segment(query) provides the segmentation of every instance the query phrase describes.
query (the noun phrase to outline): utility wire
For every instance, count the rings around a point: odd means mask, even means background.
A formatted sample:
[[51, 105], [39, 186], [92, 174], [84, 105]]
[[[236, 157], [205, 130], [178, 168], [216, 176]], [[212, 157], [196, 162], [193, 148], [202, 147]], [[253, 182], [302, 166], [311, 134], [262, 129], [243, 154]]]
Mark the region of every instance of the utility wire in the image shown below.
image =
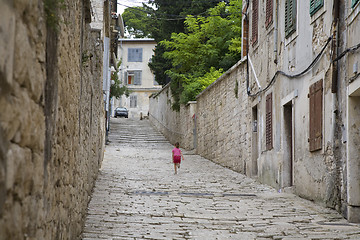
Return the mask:
[[[331, 37], [329, 37], [326, 43], [320, 52], [306, 69], [301, 72], [297, 74], [291, 75], [279, 70], [275, 72], [275, 73], [268, 85], [263, 89], [262, 89], [257, 92], [252, 94], [250, 91], [249, 84], [249, 78], [247, 75], [247, 92], [248, 96], [254, 97], [259, 95], [261, 93], [266, 91], [271, 87], [269, 86], [273, 85], [276, 79], [279, 74], [285, 76], [289, 78], [297, 78], [305, 74], [312, 68], [313, 68], [320, 58], [332, 39], [332, 35]], [[248, 62], [247, 60], [247, 64], [248, 66]], [[246, 74], [249, 75], [249, 73]]]
[[[206, 13], [207, 13], [207, 10], [201, 13], [194, 15], [185, 16], [169, 14], [157, 13], [152, 12], [148, 11], [138, 8], [129, 6], [124, 4], [118, 3], [116, 4], [129, 8], [133, 10], [144, 12], [148, 14], [153, 18], [159, 20], [174, 21], [181, 20], [185, 20], [189, 17], [196, 17], [201, 16]], [[206, 15], [202, 17], [213, 17], [217, 16], [226, 17], [232, 15], [230, 14], [223, 14], [219, 15]], [[164, 18], [158, 17], [155, 15], [162, 15], [172, 17], [179, 17], [177, 18]], [[151, 16], [154, 15], [156, 16]]]
[[338, 61], [343, 57], [349, 52], [353, 52], [360, 48], [360, 43], [356, 45], [347, 49], [343, 52], [335, 59], [332, 61], [334, 62]]

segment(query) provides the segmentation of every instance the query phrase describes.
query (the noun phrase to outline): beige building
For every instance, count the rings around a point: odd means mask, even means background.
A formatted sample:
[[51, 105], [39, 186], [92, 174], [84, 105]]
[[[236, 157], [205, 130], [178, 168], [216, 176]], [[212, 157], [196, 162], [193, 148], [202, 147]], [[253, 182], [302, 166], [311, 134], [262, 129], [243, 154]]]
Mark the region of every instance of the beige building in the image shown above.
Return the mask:
[[140, 118], [140, 115], [147, 115], [149, 110], [149, 96], [153, 93], [159, 91], [162, 87], [156, 82], [155, 78], [148, 65], [153, 53], [156, 43], [153, 39], [119, 39], [118, 50], [118, 58], [123, 60], [122, 61], [119, 71], [119, 79], [121, 79], [122, 84], [126, 85], [131, 91], [130, 97], [123, 96], [119, 99], [113, 99], [113, 110], [117, 107], [126, 107], [129, 112], [129, 118]]
[[296, 0], [243, 0], [243, 59], [197, 96], [196, 106], [192, 103], [182, 107], [179, 113], [172, 113], [168, 103], [172, 101], [170, 91], [167, 87], [151, 98], [150, 121], [171, 140], [173, 136], [180, 140], [183, 147], [196, 148], [197, 153], [218, 163], [252, 177], [281, 191], [291, 191], [302, 197], [338, 210], [351, 222], [360, 222], [360, 79], [359, 75], [360, 49], [360, 0], [318, 0], [304, 1]]
[[[360, 8], [358, 0], [332, 1], [315, 0], [309, 1], [290, 0], [266, 1], [253, 0], [243, 5], [248, 14], [244, 18], [244, 34], [248, 39], [248, 62], [250, 66], [249, 93], [252, 97], [251, 103], [253, 124], [257, 123], [258, 130], [253, 132], [251, 137], [252, 147], [252, 157], [255, 161], [259, 180], [281, 188], [289, 187], [300, 196], [322, 202], [343, 212], [350, 221], [360, 221], [360, 128], [359, 95], [360, 79], [358, 74], [359, 51], [347, 52], [343, 56], [339, 54], [359, 44], [360, 24]], [[333, 61], [338, 57], [343, 57], [338, 61]], [[250, 33], [247, 37], [246, 30]]]

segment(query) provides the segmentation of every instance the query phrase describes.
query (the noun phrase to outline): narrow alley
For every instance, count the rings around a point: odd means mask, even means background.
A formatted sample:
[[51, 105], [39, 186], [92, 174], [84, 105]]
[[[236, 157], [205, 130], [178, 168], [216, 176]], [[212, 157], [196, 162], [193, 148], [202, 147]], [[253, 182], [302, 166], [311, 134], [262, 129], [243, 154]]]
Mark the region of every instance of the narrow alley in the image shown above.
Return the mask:
[[112, 119], [109, 138], [110, 143], [106, 148], [104, 158], [89, 206], [83, 234], [83, 240], [98, 239], [278, 239], [360, 239], [360, 224], [350, 224], [334, 210], [321, 207], [311, 202], [300, 198], [292, 194], [280, 193], [268, 186], [259, 184], [252, 179], [216, 164], [190, 152], [183, 151], [185, 159], [182, 163], [177, 175], [174, 175], [171, 153], [173, 146], [167, 142], [165, 138], [151, 127], [148, 120], [118, 119]]

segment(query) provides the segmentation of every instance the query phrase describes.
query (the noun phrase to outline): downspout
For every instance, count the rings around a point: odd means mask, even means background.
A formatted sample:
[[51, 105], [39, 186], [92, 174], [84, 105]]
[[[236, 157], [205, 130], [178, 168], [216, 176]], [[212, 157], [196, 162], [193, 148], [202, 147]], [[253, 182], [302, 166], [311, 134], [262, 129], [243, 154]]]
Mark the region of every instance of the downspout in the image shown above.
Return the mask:
[[337, 58], [338, 54], [338, 44], [339, 40], [338, 38], [339, 36], [338, 32], [339, 26], [338, 28], [339, 14], [339, 0], [334, 0], [333, 15], [333, 20], [332, 33], [333, 37], [332, 46], [332, 62], [333, 66], [332, 71], [332, 82], [331, 89], [332, 93], [337, 93], [338, 73], [338, 61], [333, 61]]
[[[248, 95], [250, 96], [250, 88], [249, 71], [249, 65], [248, 61], [249, 53], [249, 36], [247, 36], [246, 49], [247, 62], [246, 67], [246, 90]], [[245, 7], [243, 9], [242, 14], [245, 16], [244, 21], [247, 22], [247, 26], [249, 27], [248, 13], [247, 13], [249, 5], [249, 0], [245, 0]]]
[[336, 150], [337, 146], [336, 139], [338, 139], [337, 127], [338, 111], [337, 95], [338, 93], [338, 78], [339, 66], [338, 61], [334, 61], [338, 55], [338, 48], [339, 36], [338, 32], [339, 26], [339, 0], [334, 0], [333, 10], [332, 37], [333, 38], [332, 43], [331, 49], [332, 55], [332, 77], [331, 82], [332, 104], [332, 126], [331, 130], [332, 146], [331, 145], [335, 168], [334, 172], [330, 173], [330, 183], [328, 183], [327, 200], [328, 201], [327, 206], [335, 208], [340, 205], [341, 200], [339, 196], [340, 191], [338, 182], [340, 178], [339, 167], [339, 163]]
[[274, 63], [277, 64], [278, 62], [277, 56], [278, 48], [277, 49], [278, 43], [278, 2], [279, 1], [275, 0], [274, 5], [275, 3], [275, 7], [274, 22]]

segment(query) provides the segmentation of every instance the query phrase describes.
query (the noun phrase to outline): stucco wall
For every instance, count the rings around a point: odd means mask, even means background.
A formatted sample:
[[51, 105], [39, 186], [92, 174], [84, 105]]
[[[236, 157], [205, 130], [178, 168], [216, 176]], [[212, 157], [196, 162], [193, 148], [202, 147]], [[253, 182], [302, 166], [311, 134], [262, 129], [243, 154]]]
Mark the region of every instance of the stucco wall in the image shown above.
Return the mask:
[[[341, 52], [348, 48], [358, 44], [357, 31], [359, 27], [360, 3], [351, 8], [349, 0], [339, 2], [340, 19], [338, 28], [333, 28], [335, 1], [325, 1], [323, 6], [311, 17], [309, 1], [297, 1], [296, 30], [290, 37], [286, 37], [284, 21], [285, 1], [274, 1], [273, 20], [268, 27], [264, 27], [266, 6], [264, 2], [259, 2], [259, 34], [257, 43], [250, 42], [248, 63], [252, 62], [253, 67], [249, 66], [249, 89], [252, 94], [262, 91], [254, 97], [246, 96], [246, 62], [237, 64], [197, 97], [196, 114], [197, 151], [200, 155], [240, 172], [255, 177], [260, 181], [281, 190], [286, 189], [306, 198], [336, 209], [353, 221], [359, 221], [359, 179], [358, 162], [359, 121], [358, 101], [360, 89], [358, 70], [359, 55], [356, 51], [348, 53], [339, 63], [339, 68], [332, 62], [332, 54], [337, 51]], [[310, 133], [310, 86], [322, 79], [321, 148], [310, 152], [309, 140]], [[266, 149], [266, 96], [272, 93], [272, 148]], [[155, 104], [150, 111], [159, 111], [170, 98], [161, 91], [156, 101], [151, 100], [150, 104]], [[186, 133], [180, 126], [169, 124], [167, 117], [160, 117], [160, 125], [167, 126], [169, 135], [175, 128], [183, 137]], [[179, 122], [183, 126], [191, 116], [181, 111], [177, 116], [180, 120], [166, 110], [163, 114], [171, 114], [173, 123]], [[280, 74], [271, 82], [276, 71], [282, 71], [292, 76], [304, 71], [309, 66], [309, 70], [296, 77], [285, 76]], [[238, 80], [239, 98], [235, 98], [233, 92], [236, 79]], [[251, 1], [248, 10], [250, 22], [250, 33], [252, 28], [252, 6]], [[339, 43], [335, 38], [326, 46], [329, 36], [338, 36]], [[311, 64], [324, 47], [323, 53], [315, 64]], [[255, 119], [257, 123], [257, 132], [252, 129]], [[184, 146], [191, 146], [190, 140], [185, 140]], [[334, 42], [338, 44], [339, 49], [332, 49]], [[335, 34], [335, 30], [339, 31], [339, 35]]]
[[[121, 63], [120, 70], [118, 74], [121, 83], [126, 85], [131, 92], [131, 96], [136, 96], [137, 100], [137, 106], [132, 108], [130, 102], [130, 97], [126, 97], [124, 94], [120, 99], [113, 99], [113, 110], [117, 107], [126, 107], [129, 111], [129, 118], [140, 118], [140, 115], [147, 115], [149, 111], [149, 96], [154, 93], [160, 90], [161, 86], [154, 82], [155, 78], [148, 65], [149, 61], [154, 53], [153, 51], [157, 43], [152, 39], [119, 39], [118, 54], [119, 59], [121, 59]], [[135, 84], [127, 85], [127, 80], [128, 79], [124, 79], [126, 71], [141, 70], [141, 85], [133, 85]], [[128, 62], [128, 48], [142, 48], [142, 62]]]
[[100, 36], [100, 32], [91, 32], [88, 23], [90, 12], [85, 11], [91, 2], [87, 1], [75, 2], [65, 0], [65, 8], [54, 12], [59, 11], [58, 26], [54, 24], [46, 25], [46, 17], [43, 7], [43, 1], [3, 1], [0, 11], [1, 30], [0, 39], [0, 54], [7, 57], [0, 61], [0, 207], [0, 239], [79, 239], [88, 201], [103, 156], [104, 134], [102, 87], [102, 47], [95, 42]]

